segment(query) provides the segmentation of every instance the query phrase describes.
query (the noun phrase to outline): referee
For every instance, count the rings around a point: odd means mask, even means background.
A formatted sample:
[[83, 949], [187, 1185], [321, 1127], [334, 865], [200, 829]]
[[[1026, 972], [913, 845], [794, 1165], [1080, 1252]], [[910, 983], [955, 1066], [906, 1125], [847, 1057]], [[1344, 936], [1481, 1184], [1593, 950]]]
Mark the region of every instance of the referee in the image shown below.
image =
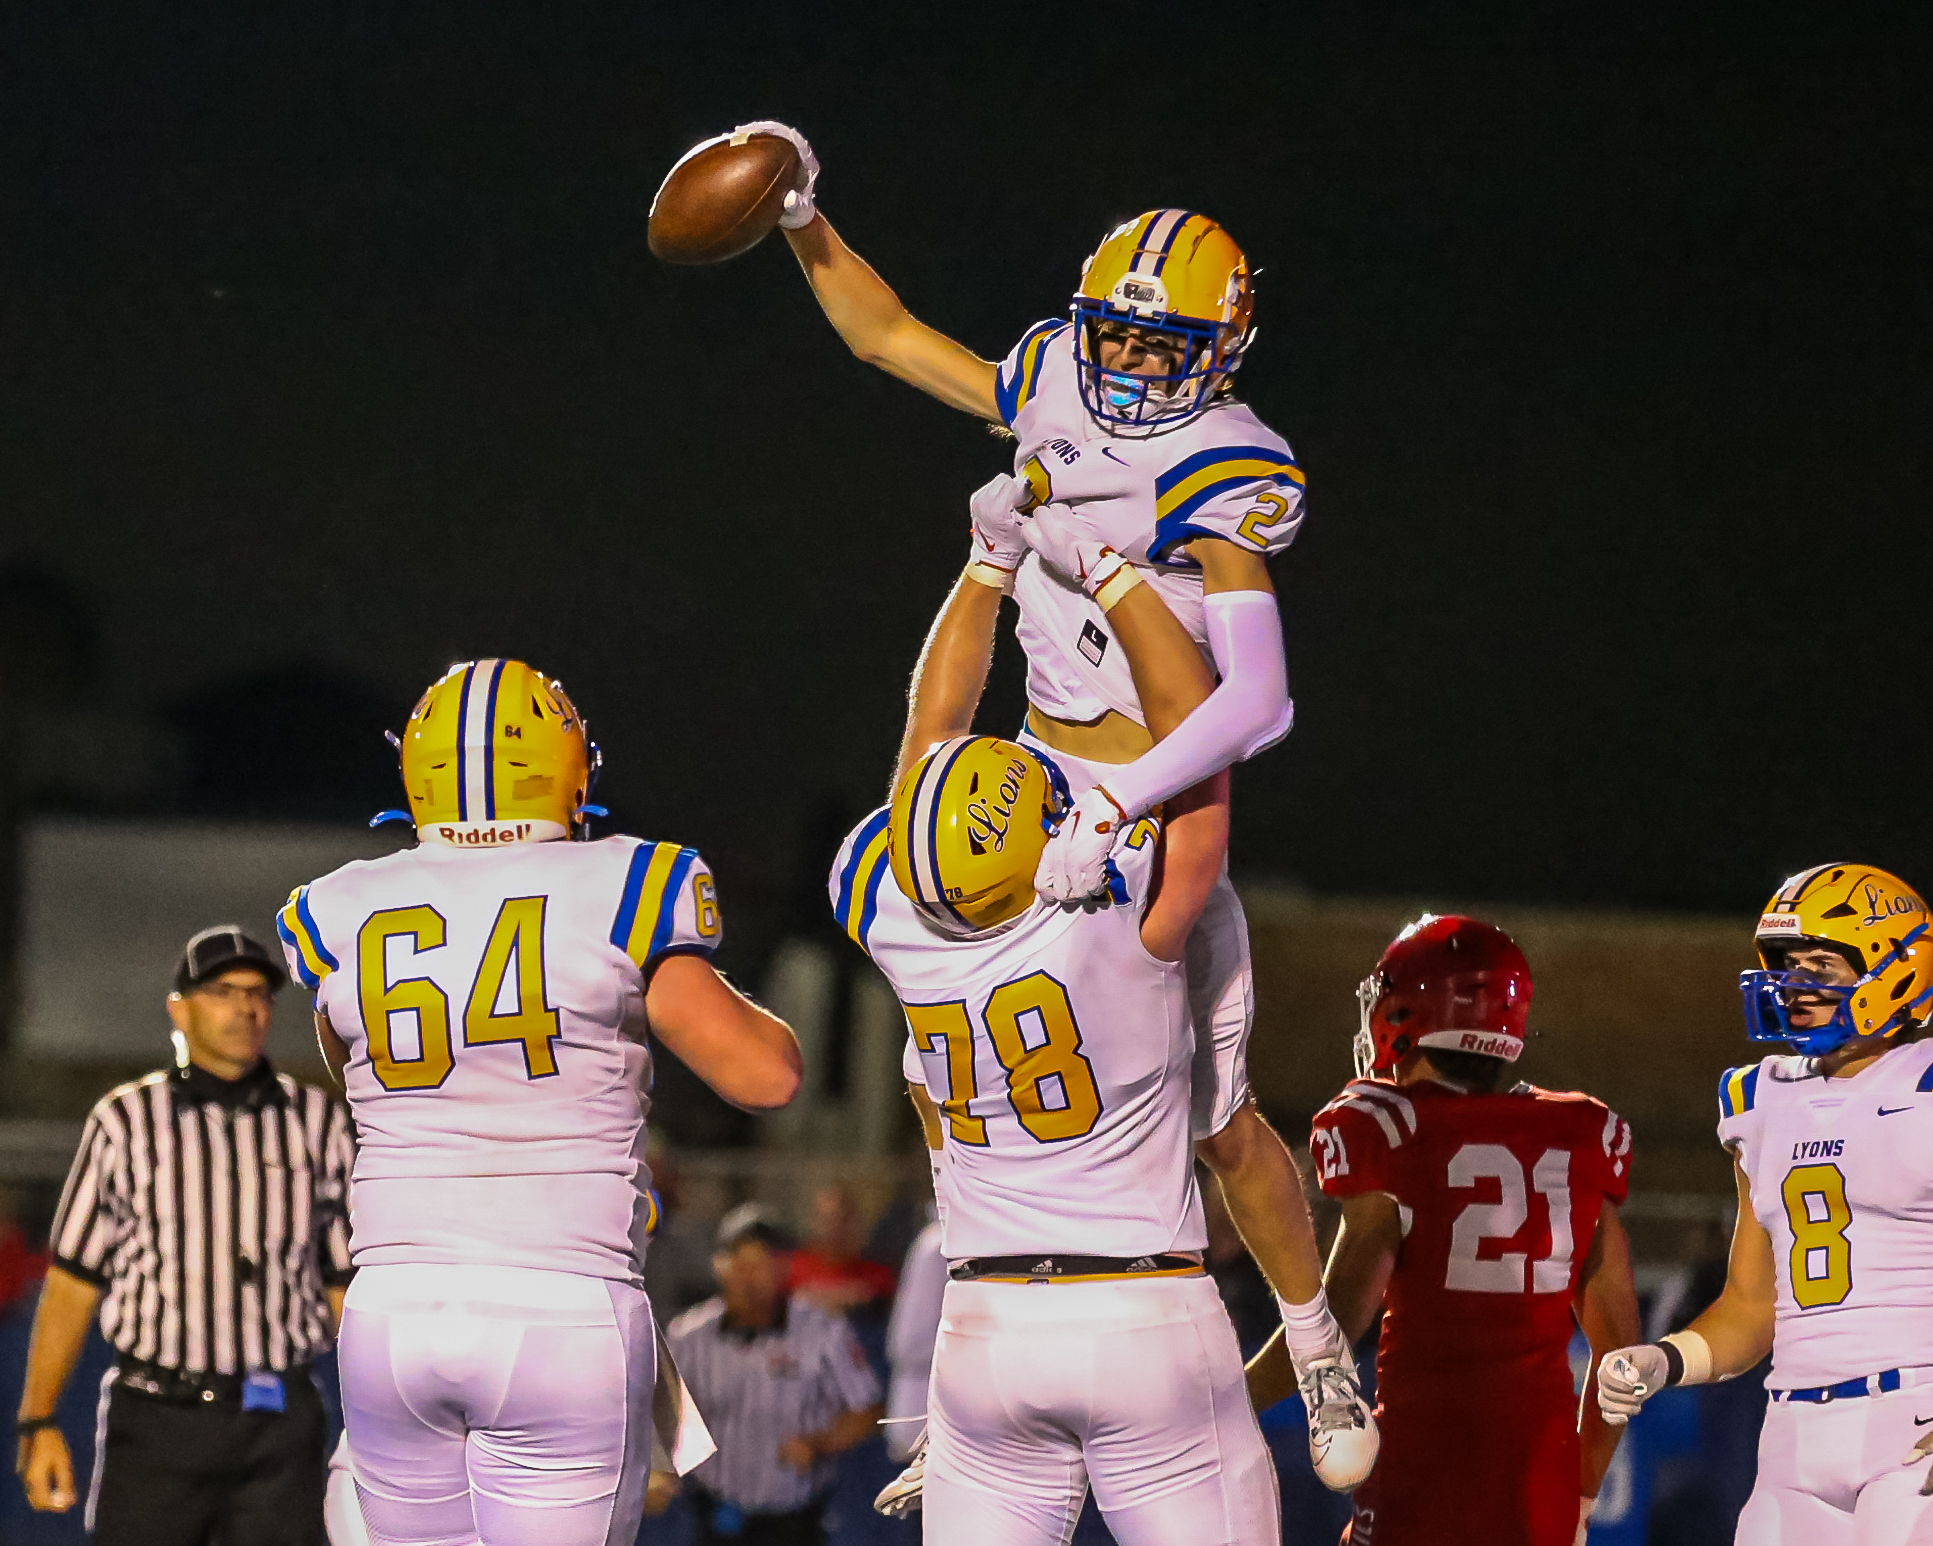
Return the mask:
[[[666, 1341], [719, 1450], [690, 1476], [699, 1546], [819, 1546], [826, 1540], [823, 1508], [837, 1478], [836, 1457], [871, 1436], [883, 1411], [878, 1382], [845, 1318], [785, 1293], [788, 1266], [783, 1235], [748, 1203], [721, 1220], [712, 1264], [722, 1293], [678, 1317], [666, 1331]], [[662, 1472], [652, 1478], [652, 1513], [668, 1504], [677, 1478]]]
[[329, 1346], [350, 1270], [346, 1205], [355, 1144], [346, 1108], [336, 1098], [276, 1072], [263, 1055], [275, 995], [286, 976], [266, 947], [226, 924], [197, 934], [187, 944], [167, 1006], [175, 1029], [176, 1065], [109, 1092], [90, 1114], [53, 1223], [50, 1267], [36, 1313], [18, 1424], [18, 1467], [34, 1509], [64, 1513], [77, 1499], [70, 1452], [53, 1415], [96, 1310], [118, 1362], [103, 1382], [87, 1522], [99, 1546], [321, 1546], [326, 1418], [306, 1366]]

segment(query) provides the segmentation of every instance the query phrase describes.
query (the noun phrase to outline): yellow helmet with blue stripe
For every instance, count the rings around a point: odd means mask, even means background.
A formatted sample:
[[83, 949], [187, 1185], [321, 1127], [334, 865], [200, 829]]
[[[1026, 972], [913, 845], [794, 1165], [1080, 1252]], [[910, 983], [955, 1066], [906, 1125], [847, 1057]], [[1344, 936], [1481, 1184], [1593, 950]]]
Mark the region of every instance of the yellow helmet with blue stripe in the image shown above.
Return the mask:
[[1071, 804], [1064, 776], [1050, 761], [1030, 748], [990, 736], [965, 736], [940, 743], [908, 769], [894, 792], [887, 829], [889, 861], [899, 889], [926, 917], [947, 932], [964, 935], [992, 928], [1019, 916], [1034, 904], [1034, 876], [1047, 838]]
[[[1820, 1056], [1856, 1037], [1887, 1037], [1925, 1021], [1933, 1010], [1933, 945], [1926, 902], [1900, 878], [1871, 866], [1837, 863], [1813, 867], [1789, 879], [1765, 905], [1754, 933], [1762, 970], [1742, 973], [1748, 1034], [1753, 1040], [1787, 1042], [1809, 1056]], [[1840, 955], [1857, 977], [1853, 983], [1821, 995], [1818, 980], [1786, 968], [1786, 958], [1793, 950], [1824, 947]], [[1793, 1026], [1789, 1016], [1790, 1000], [1798, 996], [1839, 1000], [1827, 1024], [1808, 1028]]]
[[[1092, 416], [1115, 432], [1135, 430], [1150, 434], [1182, 424], [1202, 412], [1239, 365], [1253, 334], [1253, 285], [1245, 254], [1223, 227], [1205, 215], [1179, 209], [1159, 209], [1144, 214], [1112, 231], [1085, 263], [1072, 308], [1078, 376], [1083, 403]], [[1099, 364], [1096, 329], [1108, 321], [1174, 335], [1186, 346], [1181, 370], [1169, 375], [1142, 376], [1106, 371]]]
[[567, 837], [585, 812], [590, 783], [599, 760], [581, 718], [561, 684], [524, 662], [497, 658], [458, 663], [426, 691], [411, 714], [399, 744], [402, 778], [412, 817], [421, 839], [471, 847]]

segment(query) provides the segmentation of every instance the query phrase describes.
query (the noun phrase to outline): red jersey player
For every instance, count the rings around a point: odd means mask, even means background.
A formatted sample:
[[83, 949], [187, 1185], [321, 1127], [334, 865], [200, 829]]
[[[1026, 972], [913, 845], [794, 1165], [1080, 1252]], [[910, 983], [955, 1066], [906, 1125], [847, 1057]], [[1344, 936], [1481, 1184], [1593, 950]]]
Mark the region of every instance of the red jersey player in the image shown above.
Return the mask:
[[[1569, 1546], [1584, 1538], [1586, 1518], [1620, 1434], [1602, 1421], [1591, 1389], [1576, 1397], [1567, 1351], [1574, 1324], [1582, 1325], [1594, 1356], [1630, 1342], [1639, 1325], [1627, 1240], [1615, 1210], [1626, 1194], [1632, 1143], [1629, 1126], [1595, 1098], [1520, 1085], [1499, 1093], [1505, 1068], [1521, 1054], [1532, 983], [1526, 958], [1503, 931], [1466, 917], [1424, 917], [1397, 936], [1359, 991], [1363, 1016], [1355, 1047], [1359, 1077], [1315, 1118], [1311, 1148], [1322, 1190], [1340, 1200], [1344, 1218], [1324, 1279], [1330, 1303], [1350, 1337], [1360, 1337], [1382, 1304], [1376, 1417], [1384, 1437], [1378, 1467], [1356, 1493], [1348, 1546]], [[1258, 1408], [1295, 1388], [1287, 1360], [1274, 1342], [1252, 1364], [1249, 1383]]]

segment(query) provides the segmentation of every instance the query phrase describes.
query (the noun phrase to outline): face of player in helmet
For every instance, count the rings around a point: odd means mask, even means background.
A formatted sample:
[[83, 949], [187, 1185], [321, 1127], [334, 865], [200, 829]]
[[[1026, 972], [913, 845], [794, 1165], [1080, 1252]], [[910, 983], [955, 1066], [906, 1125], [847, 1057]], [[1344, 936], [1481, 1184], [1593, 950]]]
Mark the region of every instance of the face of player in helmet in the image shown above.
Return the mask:
[[[1858, 981], [1858, 974], [1838, 951], [1825, 947], [1803, 946], [1785, 952], [1782, 970], [1822, 985], [1852, 985]], [[1827, 1025], [1845, 997], [1844, 993], [1810, 992], [1787, 987], [1786, 1008], [1790, 1023], [1795, 1029], [1809, 1030]]]
[[1094, 324], [1093, 335], [1096, 361], [1105, 372], [1143, 377], [1177, 376], [1185, 369], [1188, 353], [1188, 341], [1175, 334], [1160, 332], [1117, 321], [1106, 320]]

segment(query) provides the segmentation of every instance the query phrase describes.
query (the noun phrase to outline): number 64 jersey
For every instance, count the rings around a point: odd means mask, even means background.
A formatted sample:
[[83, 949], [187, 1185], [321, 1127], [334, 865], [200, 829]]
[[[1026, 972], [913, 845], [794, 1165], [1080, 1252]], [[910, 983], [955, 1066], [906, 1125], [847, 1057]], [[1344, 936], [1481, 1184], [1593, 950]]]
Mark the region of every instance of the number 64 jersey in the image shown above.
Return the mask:
[[654, 1221], [645, 1154], [650, 1061], [642, 996], [651, 970], [668, 952], [712, 950], [721, 932], [711, 873], [691, 849], [615, 835], [595, 842], [548, 841], [477, 852], [431, 843], [343, 867], [296, 891], [277, 919], [289, 965], [351, 1052], [343, 1080], [360, 1139], [352, 1198], [352, 1257], [358, 1266], [422, 1263], [518, 1266], [640, 1283], [645, 1241]]
[[1775, 1325], [1770, 1386], [1781, 1391], [1831, 1384], [1892, 1369], [1933, 1366], [1933, 1039], [1896, 1047], [1848, 1079], [1825, 1079], [1803, 1057], [1777, 1056], [1728, 1072], [1720, 1084], [1720, 1140], [1732, 1150], [1749, 1184], [1752, 1211], [1771, 1239], [1776, 1282]]

